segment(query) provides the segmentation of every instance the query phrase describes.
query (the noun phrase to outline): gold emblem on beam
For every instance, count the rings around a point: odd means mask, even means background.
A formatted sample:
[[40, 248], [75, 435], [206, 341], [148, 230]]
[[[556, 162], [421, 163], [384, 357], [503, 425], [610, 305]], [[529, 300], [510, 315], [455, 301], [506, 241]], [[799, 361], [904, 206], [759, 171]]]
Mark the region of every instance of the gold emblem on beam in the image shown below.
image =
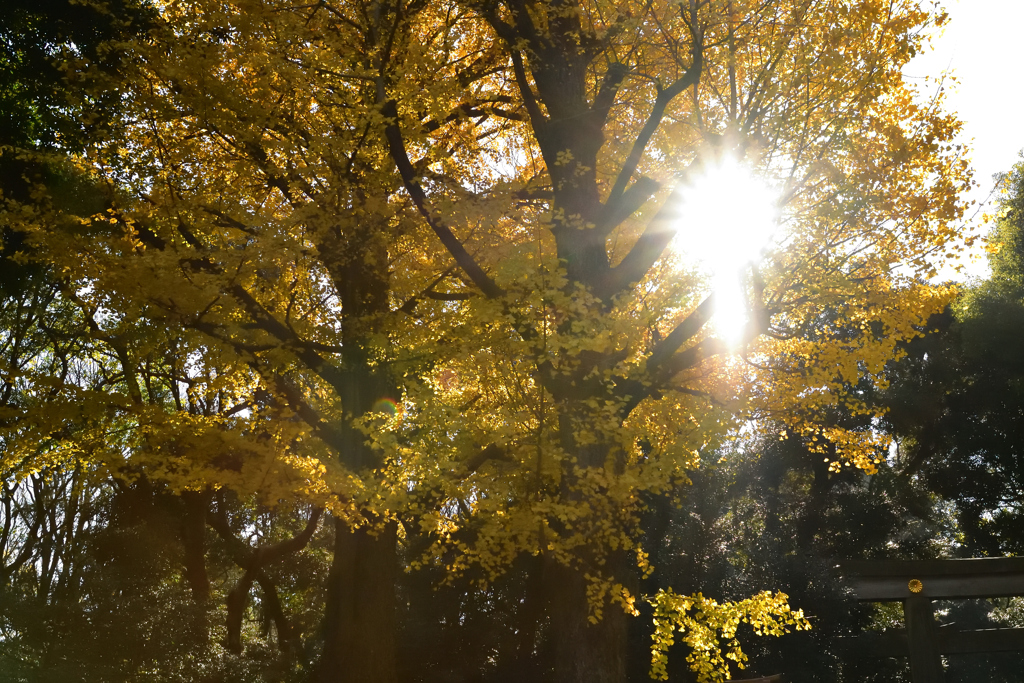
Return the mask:
[[916, 594], [920, 593], [923, 589], [923, 583], [918, 579], [911, 579], [908, 583], [908, 588], [910, 592]]

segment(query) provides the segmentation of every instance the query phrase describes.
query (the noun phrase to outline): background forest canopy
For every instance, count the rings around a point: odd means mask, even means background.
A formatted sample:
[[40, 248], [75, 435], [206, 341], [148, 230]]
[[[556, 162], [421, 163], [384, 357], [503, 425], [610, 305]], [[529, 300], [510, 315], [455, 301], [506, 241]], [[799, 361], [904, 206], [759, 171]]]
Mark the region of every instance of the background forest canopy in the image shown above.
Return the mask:
[[[900, 72], [946, 15], [933, 2], [848, 0], [548, 0], [100, 1], [14, 0], [0, 8], [0, 465], [3, 475], [0, 583], [0, 681], [538, 681], [620, 683], [650, 678], [720, 682], [744, 667], [806, 681], [902, 680], [906, 662], [863, 659], [837, 638], [893, 621], [884, 609], [851, 606], [831, 572], [838, 557], [1000, 556], [1020, 552], [1020, 360], [1014, 351], [1022, 316], [1022, 170], [1010, 174], [992, 248], [993, 278], [974, 287], [934, 283], [936, 270], [973, 239], [963, 220], [972, 174], [956, 116], [943, 110], [942, 92], [925, 101]], [[1013, 660], [951, 660], [947, 675], [1015, 681]], [[1009, 624], [1024, 618], [1015, 601], [946, 611], [944, 618]], [[771, 196], [762, 216], [753, 211], [754, 196]], [[754, 218], [768, 224], [761, 236], [746, 231]]]

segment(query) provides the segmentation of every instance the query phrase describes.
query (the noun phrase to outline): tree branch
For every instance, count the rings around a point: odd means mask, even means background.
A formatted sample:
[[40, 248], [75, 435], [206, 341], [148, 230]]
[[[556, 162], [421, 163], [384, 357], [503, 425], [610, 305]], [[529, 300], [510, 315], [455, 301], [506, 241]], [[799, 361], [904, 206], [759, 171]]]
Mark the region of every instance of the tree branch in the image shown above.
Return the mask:
[[660, 187], [660, 183], [643, 175], [614, 202], [606, 202], [602, 220], [593, 228], [600, 234], [605, 237], [642, 207]]
[[[679, 219], [679, 191], [675, 190], [668, 198], [666, 202], [648, 224], [640, 237], [622, 261], [608, 272], [597, 284], [594, 294], [604, 300], [609, 300], [612, 296], [633, 286], [643, 278], [662, 253], [677, 232], [675, 225]], [[631, 201], [639, 201], [639, 193]]]
[[466, 292], [454, 292], [452, 293], [436, 292], [431, 291], [426, 293], [426, 297], [433, 300], [450, 301], [464, 301], [471, 298], [473, 294]]
[[603, 129], [609, 112], [614, 103], [621, 82], [628, 73], [628, 67], [618, 61], [610, 64], [591, 108], [591, 113], [596, 119], [595, 124]]
[[507, 460], [509, 456], [506, 448], [496, 444], [492, 444], [479, 451], [461, 463], [469, 474], [475, 473], [483, 464], [490, 460]]
[[543, 135], [548, 120], [541, 110], [536, 97], [529, 83], [521, 53], [512, 47], [511, 54], [514, 74], [526, 108], [531, 120], [535, 132], [538, 136], [538, 141], [542, 146], [547, 137]]
[[255, 579], [260, 586], [263, 593], [265, 608], [276, 625], [279, 651], [287, 652], [291, 649], [292, 632], [278, 594], [276, 584], [261, 570]]
[[681, 346], [694, 337], [714, 314], [715, 296], [712, 294], [707, 297], [656, 346], [647, 360], [647, 371], [649, 375], [654, 375]]
[[263, 546], [256, 549], [254, 561], [262, 567], [277, 561], [287, 555], [300, 551], [308, 544], [315, 532], [324, 509], [317, 506], [312, 512], [304, 529], [293, 537], [268, 546]]
[[405, 186], [418, 210], [458, 264], [478, 288], [489, 298], [498, 298], [505, 292], [487, 275], [447, 226], [435, 217], [429, 209], [426, 195], [416, 179], [415, 170], [408, 156], [398, 122], [397, 104], [394, 100], [390, 100], [382, 105], [382, 114], [391, 121], [385, 126], [385, 135], [388, 141], [391, 155]]
[[218, 503], [217, 513], [208, 517], [208, 522], [227, 543], [234, 561], [246, 571], [229, 593], [227, 600], [227, 648], [236, 654], [241, 652], [241, 624], [250, 589], [254, 581], [259, 581], [266, 597], [272, 592], [271, 602], [276, 603], [276, 611], [271, 604], [272, 617], [278, 625], [279, 646], [284, 650], [290, 636], [275, 589], [263, 571], [265, 566], [304, 548], [315, 532], [324, 509], [315, 508], [302, 532], [289, 539], [267, 546], [252, 548], [237, 538], [230, 528], [221, 499]]
[[665, 383], [678, 373], [696, 366], [706, 359], [724, 353], [728, 350], [725, 342], [716, 338], [707, 338], [691, 347], [672, 356], [659, 369], [660, 380]]
[[319, 354], [289, 328], [274, 317], [242, 285], [234, 285], [229, 290], [232, 294], [245, 308], [248, 314], [259, 327], [284, 344], [289, 345], [306, 366], [327, 382], [341, 394], [346, 380], [344, 373]]
[[351, 464], [350, 459], [346, 459], [346, 448], [347, 442], [341, 430], [323, 420], [320, 415], [303, 397], [299, 390], [279, 374], [275, 373], [272, 377], [275, 387], [284, 397], [290, 407], [300, 419], [312, 428], [316, 436], [329, 446], [334, 449], [346, 464]]
[[702, 69], [702, 50], [699, 40], [695, 37], [692, 64], [683, 76], [658, 93], [654, 106], [644, 126], [636, 139], [608, 197], [607, 204], [614, 205], [619, 200], [636, 170], [650, 139], [659, 127], [669, 103], [686, 89], [699, 81]]

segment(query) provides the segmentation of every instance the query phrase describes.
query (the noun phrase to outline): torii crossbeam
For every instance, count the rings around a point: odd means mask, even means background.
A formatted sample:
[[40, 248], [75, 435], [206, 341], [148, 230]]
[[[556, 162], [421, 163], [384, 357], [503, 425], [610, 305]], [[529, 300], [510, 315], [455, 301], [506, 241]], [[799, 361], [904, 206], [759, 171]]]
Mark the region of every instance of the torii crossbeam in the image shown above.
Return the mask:
[[870, 602], [902, 601], [904, 606], [906, 629], [877, 634], [865, 634], [857, 638], [864, 650], [883, 656], [909, 656], [913, 683], [943, 683], [942, 654], [1006, 651], [1024, 651], [1024, 628], [960, 631], [937, 627], [931, 601], [938, 599], [957, 599], [1024, 596], [1024, 558], [970, 559], [907, 561], [845, 561], [839, 567], [858, 600]]

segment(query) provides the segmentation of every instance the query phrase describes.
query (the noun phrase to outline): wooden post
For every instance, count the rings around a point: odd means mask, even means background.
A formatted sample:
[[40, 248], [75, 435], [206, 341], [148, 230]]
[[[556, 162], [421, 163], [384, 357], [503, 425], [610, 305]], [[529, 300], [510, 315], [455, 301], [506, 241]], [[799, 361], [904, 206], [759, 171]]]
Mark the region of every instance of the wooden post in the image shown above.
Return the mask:
[[931, 599], [924, 595], [914, 594], [904, 600], [904, 610], [909, 646], [912, 683], [943, 683], [944, 675], [940, 651], [938, 628], [933, 613]]

